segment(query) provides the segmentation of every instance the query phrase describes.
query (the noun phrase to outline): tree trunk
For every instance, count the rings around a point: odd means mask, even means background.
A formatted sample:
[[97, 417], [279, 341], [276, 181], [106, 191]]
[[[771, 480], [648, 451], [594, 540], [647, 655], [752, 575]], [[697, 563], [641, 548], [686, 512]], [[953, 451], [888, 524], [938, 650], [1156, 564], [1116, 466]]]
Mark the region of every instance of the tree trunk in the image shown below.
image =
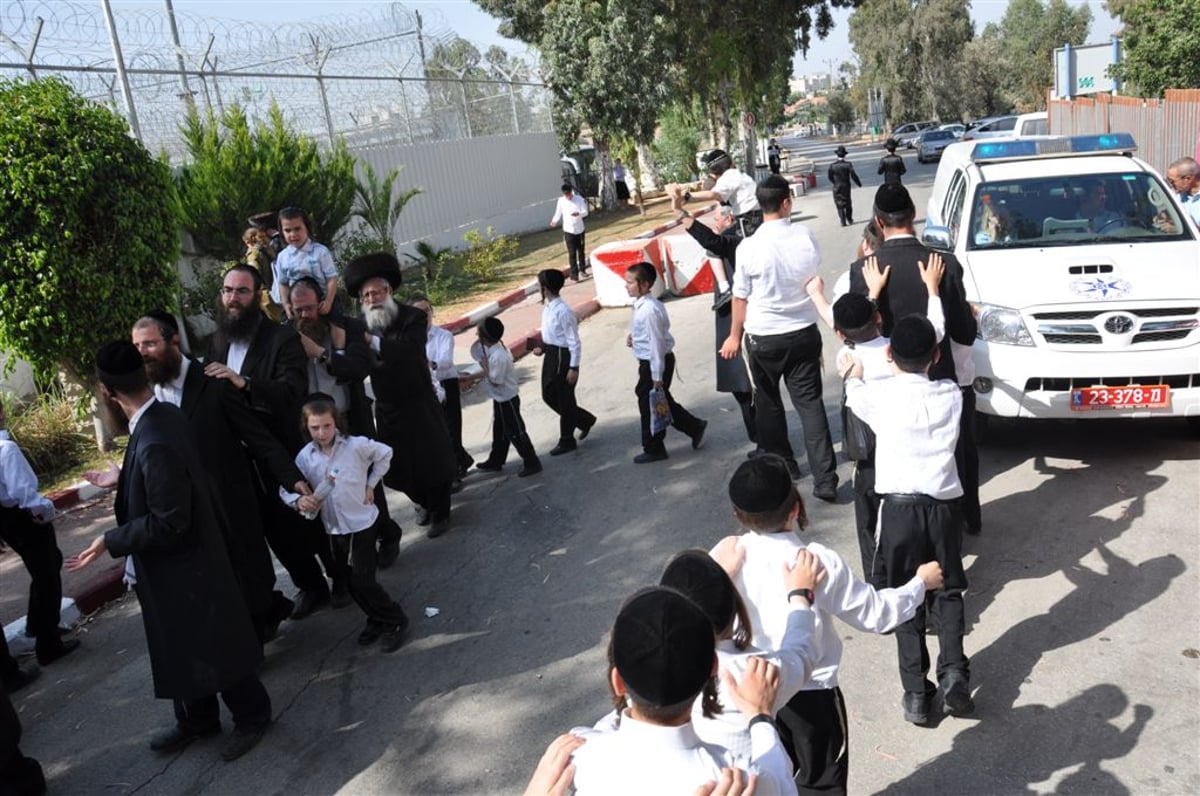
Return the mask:
[[719, 145], [727, 154], [732, 152], [731, 146], [733, 131], [733, 124], [730, 113], [729, 100], [729, 86], [728, 79], [723, 76], [720, 80], [718, 93], [719, 103], [719, 132], [720, 138]]
[[[663, 182], [659, 168], [654, 158], [649, 144], [645, 143], [637, 143], [636, 146], [638, 163], [642, 170], [649, 179], [649, 186], [655, 191], [659, 191], [663, 189]], [[639, 179], [639, 189], [641, 187]]]
[[607, 136], [594, 135], [595, 148], [598, 156], [597, 161], [600, 172], [600, 194], [602, 208], [607, 211], [615, 210], [618, 205], [609, 148], [609, 140]]

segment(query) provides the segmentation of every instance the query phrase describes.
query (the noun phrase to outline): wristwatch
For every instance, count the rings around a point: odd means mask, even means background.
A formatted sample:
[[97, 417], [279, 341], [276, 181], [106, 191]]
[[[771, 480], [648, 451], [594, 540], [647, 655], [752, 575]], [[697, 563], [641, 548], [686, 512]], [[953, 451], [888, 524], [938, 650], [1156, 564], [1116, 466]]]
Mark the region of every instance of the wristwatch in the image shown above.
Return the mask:
[[690, 202], [692, 198], [692, 195], [690, 191], [686, 191], [683, 195], [683, 202]]
[[795, 596], [801, 596], [805, 598], [809, 604], [811, 606], [815, 604], [815, 595], [813, 589], [804, 588], [791, 590], [787, 596], [788, 602]]

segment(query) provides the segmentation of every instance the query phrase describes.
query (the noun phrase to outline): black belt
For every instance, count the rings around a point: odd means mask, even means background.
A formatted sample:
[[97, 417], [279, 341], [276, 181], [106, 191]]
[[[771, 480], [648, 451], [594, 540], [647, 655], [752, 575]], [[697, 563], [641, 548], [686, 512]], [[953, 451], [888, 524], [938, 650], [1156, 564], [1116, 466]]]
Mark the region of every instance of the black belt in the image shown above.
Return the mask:
[[936, 499], [931, 496], [921, 493], [885, 493], [880, 495], [881, 499], [891, 502], [910, 504], [931, 505], [949, 505], [958, 502], [959, 498], [954, 498], [947, 500]]

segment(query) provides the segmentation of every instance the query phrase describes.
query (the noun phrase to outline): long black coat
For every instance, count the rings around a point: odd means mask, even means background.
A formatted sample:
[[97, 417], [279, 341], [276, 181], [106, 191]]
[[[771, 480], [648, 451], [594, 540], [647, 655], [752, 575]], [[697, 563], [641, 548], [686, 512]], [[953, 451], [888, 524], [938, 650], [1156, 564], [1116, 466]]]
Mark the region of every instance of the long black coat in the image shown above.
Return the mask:
[[[727, 360], [720, 356], [720, 348], [728, 337], [732, 327], [732, 303], [727, 295], [721, 293], [719, 285], [714, 283], [714, 309], [716, 388], [719, 392], [752, 392], [753, 388], [744, 359], [740, 356]], [[730, 232], [723, 234], [717, 233], [698, 221], [686, 229], [690, 236], [707, 251], [721, 258], [727, 283], [731, 284], [736, 266], [736, 250], [743, 238], [735, 233]]]
[[216, 487], [216, 494], [225, 510], [230, 534], [225, 540], [233, 567], [253, 616], [260, 617], [269, 612], [275, 580], [274, 566], [266, 543], [258, 503], [263, 493], [269, 499], [275, 496], [263, 492], [265, 485], [255, 483], [258, 477], [251, 465], [251, 460], [272, 479], [290, 487], [303, 478], [292, 457], [266, 426], [250, 405], [229, 382], [204, 376], [202, 363], [191, 361], [184, 381], [181, 408], [192, 432], [201, 463]]
[[155, 401], [142, 415], [130, 439], [121, 472], [115, 504], [118, 527], [105, 533], [105, 544], [113, 557], [132, 555], [156, 695], [160, 698], [193, 699], [221, 692], [255, 672], [262, 659], [262, 651], [235, 580], [224, 545], [221, 524], [226, 520], [212, 499], [211, 488], [182, 411], [168, 404]]
[[840, 159], [833, 162], [829, 167], [827, 177], [833, 185], [833, 194], [836, 205], [848, 204], [851, 199], [851, 182], [858, 187], [862, 187], [861, 182], [851, 163]]
[[406, 305], [397, 304], [399, 315], [381, 337], [379, 354], [372, 362], [371, 380], [376, 402], [375, 406], [379, 440], [393, 448], [394, 456], [383, 482], [391, 488], [411, 495], [449, 483], [456, 473], [456, 456], [444, 415], [433, 388], [426, 354], [427, 316], [422, 310]]
[[[895, 321], [910, 314], [926, 315], [928, 304], [928, 292], [920, 276], [918, 262], [927, 262], [932, 251], [926, 248], [914, 237], [887, 239], [875, 254], [880, 268], [891, 266], [889, 278], [877, 302], [881, 317], [884, 336], [890, 336]], [[974, 343], [978, 324], [965, 297], [962, 265], [951, 255], [942, 253], [946, 269], [938, 289], [946, 320], [946, 335], [940, 344], [941, 358], [930, 370], [931, 379], [956, 378], [949, 340], [970, 346]], [[850, 291], [865, 296], [869, 292], [862, 274], [863, 258], [852, 263], [850, 273]]]
[[371, 400], [366, 393], [364, 382], [370, 375], [374, 355], [364, 338], [366, 327], [364, 322], [355, 318], [344, 317], [330, 320], [331, 324], [341, 327], [345, 332], [346, 341], [344, 353], [330, 358], [325, 366], [330, 374], [347, 390], [349, 404], [346, 418], [351, 434], [373, 438], [377, 435]]
[[902, 177], [906, 172], [906, 167], [902, 157], [892, 152], [882, 157], [879, 164], [878, 173], [884, 176], [884, 184], [902, 184]]
[[[260, 323], [252, 338], [240, 372], [242, 376], [250, 379], [249, 388], [243, 391], [243, 398], [293, 457], [305, 443], [301, 436], [300, 407], [308, 389], [307, 358], [297, 332], [292, 328], [273, 323], [264, 318]], [[212, 338], [205, 362], [228, 363], [229, 341], [219, 330]]]

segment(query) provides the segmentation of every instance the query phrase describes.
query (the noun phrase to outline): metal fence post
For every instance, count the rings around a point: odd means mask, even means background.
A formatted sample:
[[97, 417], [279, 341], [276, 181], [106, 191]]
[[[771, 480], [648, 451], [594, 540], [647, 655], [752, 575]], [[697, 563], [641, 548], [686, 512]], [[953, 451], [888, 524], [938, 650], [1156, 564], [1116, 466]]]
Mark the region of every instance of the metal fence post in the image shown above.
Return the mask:
[[142, 137], [140, 127], [124, 62], [109, 0], [101, 0], [102, 5], [105, 15], [106, 26], [108, 31], [118, 77], [122, 87], [122, 94], [131, 130], [135, 138], [141, 141]]

